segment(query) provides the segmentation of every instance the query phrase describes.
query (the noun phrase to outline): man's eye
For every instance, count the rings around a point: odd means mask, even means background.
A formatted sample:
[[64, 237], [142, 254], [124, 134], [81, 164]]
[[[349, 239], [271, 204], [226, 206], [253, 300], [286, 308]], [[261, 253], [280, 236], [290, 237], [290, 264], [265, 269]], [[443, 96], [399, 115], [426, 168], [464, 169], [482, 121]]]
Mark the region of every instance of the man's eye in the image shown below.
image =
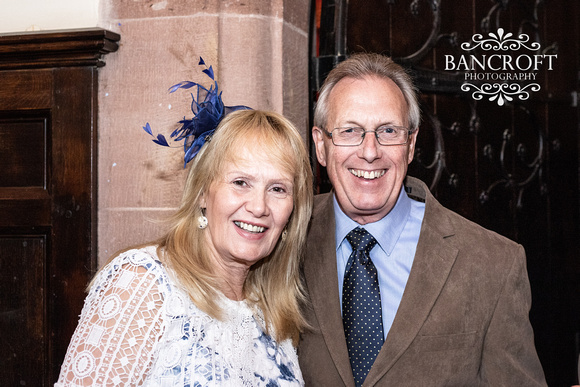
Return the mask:
[[342, 134], [349, 134], [358, 133], [360, 132], [360, 128], [352, 127], [354, 128], [343, 128], [341, 131]]
[[378, 129], [377, 132], [383, 132], [388, 134], [392, 134], [397, 132], [396, 128], [388, 127], [382, 127]]

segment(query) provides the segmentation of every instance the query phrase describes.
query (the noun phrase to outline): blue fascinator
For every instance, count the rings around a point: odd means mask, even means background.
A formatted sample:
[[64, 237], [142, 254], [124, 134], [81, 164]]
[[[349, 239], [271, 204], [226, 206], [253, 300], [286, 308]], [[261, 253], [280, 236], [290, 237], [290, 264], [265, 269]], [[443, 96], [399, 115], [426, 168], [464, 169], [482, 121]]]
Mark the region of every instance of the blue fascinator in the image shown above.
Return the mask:
[[[215, 83], [208, 89], [197, 83], [189, 81], [184, 81], [174, 85], [168, 89], [171, 94], [180, 89], [189, 89], [193, 87], [197, 87], [197, 97], [192, 93], [192, 100], [191, 109], [193, 113], [193, 117], [189, 119], [184, 118], [180, 121], [181, 127], [172, 132], [170, 137], [173, 142], [184, 141], [184, 168], [197, 154], [206, 142], [210, 140], [220, 121], [229, 113], [238, 110], [250, 109], [249, 107], [241, 105], [235, 106], [225, 106], [222, 100], [217, 81], [215, 81], [212, 66], [208, 68], [201, 56], [198, 65], [205, 66], [203, 72]], [[148, 134], [154, 137], [153, 142], [164, 147], [170, 147], [169, 143], [163, 134], [153, 135], [151, 127], [148, 122], [143, 128]]]

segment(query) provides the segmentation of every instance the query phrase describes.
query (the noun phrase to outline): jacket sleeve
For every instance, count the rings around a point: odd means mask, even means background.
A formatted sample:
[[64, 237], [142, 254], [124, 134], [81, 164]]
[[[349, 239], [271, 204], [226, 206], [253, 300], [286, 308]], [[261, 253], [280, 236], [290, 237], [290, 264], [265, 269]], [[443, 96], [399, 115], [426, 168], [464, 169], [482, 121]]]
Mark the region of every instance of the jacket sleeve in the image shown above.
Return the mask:
[[523, 247], [520, 245], [513, 261], [508, 275], [496, 305], [485, 337], [482, 357], [481, 376], [485, 385], [496, 386], [546, 386], [544, 374], [535, 349], [533, 330], [529, 321], [529, 312], [531, 304], [531, 292], [527, 274], [525, 253]]

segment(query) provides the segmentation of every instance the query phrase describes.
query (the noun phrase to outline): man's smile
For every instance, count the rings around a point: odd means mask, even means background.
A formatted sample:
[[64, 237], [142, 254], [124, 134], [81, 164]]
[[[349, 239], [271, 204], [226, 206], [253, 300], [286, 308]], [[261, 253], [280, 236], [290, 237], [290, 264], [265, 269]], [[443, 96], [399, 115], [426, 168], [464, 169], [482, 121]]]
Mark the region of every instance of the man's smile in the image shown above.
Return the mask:
[[355, 168], [350, 168], [349, 171], [352, 174], [357, 177], [367, 179], [369, 180], [376, 179], [383, 176], [386, 172], [386, 169], [370, 171], [354, 169]]

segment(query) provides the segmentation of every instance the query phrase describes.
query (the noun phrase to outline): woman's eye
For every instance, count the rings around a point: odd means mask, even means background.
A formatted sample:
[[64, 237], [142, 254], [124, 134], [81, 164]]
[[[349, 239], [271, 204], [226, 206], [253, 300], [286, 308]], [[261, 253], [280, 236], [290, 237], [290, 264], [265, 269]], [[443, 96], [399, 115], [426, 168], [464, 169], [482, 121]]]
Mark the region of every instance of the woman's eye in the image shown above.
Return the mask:
[[276, 197], [285, 198], [290, 195], [292, 195], [292, 186], [282, 185], [276, 185], [271, 188], [271, 191]]
[[245, 186], [247, 185], [246, 181], [242, 180], [234, 180], [233, 183], [234, 185], [241, 186]]

